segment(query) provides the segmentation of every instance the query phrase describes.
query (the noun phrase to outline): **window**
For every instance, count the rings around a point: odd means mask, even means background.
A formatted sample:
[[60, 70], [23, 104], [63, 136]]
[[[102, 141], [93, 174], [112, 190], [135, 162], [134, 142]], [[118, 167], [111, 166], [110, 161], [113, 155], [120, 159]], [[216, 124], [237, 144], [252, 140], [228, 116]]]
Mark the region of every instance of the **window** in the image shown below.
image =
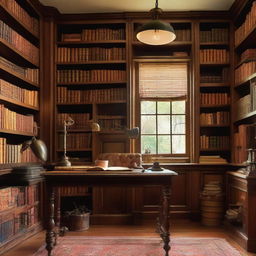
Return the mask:
[[184, 156], [188, 154], [187, 144], [188, 138], [187, 110], [188, 72], [187, 63], [139, 63], [138, 68], [138, 77], [140, 108], [140, 122], [141, 132], [140, 145], [141, 153], [147, 153], [163, 155], [163, 154]]

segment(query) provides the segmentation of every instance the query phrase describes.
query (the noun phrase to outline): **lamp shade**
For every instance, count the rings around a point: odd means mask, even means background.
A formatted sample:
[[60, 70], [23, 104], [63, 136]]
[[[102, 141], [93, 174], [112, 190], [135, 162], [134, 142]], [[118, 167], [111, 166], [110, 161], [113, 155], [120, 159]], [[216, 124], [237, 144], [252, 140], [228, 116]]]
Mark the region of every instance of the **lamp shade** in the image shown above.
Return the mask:
[[136, 32], [136, 36], [139, 41], [146, 44], [153, 45], [162, 45], [167, 44], [173, 41], [176, 37], [173, 27], [168, 23], [158, 20], [153, 20], [149, 22], [142, 25]]

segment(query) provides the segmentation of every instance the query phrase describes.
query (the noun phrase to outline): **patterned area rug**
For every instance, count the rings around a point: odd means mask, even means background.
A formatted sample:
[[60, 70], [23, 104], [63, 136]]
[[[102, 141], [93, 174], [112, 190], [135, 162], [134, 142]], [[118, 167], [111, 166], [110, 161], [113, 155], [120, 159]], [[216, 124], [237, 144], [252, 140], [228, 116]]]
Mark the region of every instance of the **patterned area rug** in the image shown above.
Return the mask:
[[[52, 252], [52, 256], [139, 256], [165, 256], [164, 251], [162, 248], [162, 243], [159, 238], [139, 237], [98, 237], [67, 236], [59, 238], [57, 245]], [[241, 254], [224, 239], [218, 238], [172, 238], [171, 243], [171, 249], [170, 256], [241, 256]], [[47, 252], [44, 245], [32, 256], [47, 256]]]

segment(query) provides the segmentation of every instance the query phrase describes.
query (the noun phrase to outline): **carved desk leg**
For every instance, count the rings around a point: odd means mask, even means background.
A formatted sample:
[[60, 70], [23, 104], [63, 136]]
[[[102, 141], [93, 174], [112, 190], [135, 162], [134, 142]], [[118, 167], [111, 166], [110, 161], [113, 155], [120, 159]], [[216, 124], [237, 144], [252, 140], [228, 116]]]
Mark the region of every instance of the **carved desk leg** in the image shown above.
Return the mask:
[[55, 240], [55, 234], [54, 229], [55, 225], [54, 220], [54, 190], [52, 186], [49, 186], [48, 197], [48, 214], [46, 236], [46, 248], [48, 252], [48, 256], [51, 256], [51, 253], [54, 246]]
[[60, 189], [58, 186], [55, 191], [55, 209], [54, 207], [55, 214], [54, 212], [55, 216], [55, 238], [54, 247], [57, 243], [57, 239], [60, 233], [60, 216], [61, 218], [60, 213]]
[[164, 243], [164, 245], [163, 247], [165, 251], [165, 256], [168, 256], [169, 254], [170, 247], [169, 242], [170, 242], [169, 223], [169, 214], [170, 194], [170, 186], [163, 186], [162, 189], [162, 204], [160, 207], [159, 218], [157, 219], [157, 223], [158, 231]]

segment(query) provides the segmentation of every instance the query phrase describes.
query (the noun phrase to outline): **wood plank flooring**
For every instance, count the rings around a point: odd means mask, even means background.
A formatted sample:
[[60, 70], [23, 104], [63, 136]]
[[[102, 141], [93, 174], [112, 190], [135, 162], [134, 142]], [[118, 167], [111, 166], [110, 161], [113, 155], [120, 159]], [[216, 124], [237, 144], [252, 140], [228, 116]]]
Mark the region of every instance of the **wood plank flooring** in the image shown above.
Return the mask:
[[[176, 237], [180, 236], [185, 237], [216, 237], [225, 238], [231, 245], [239, 250], [242, 256], [256, 256], [256, 253], [249, 253], [244, 250], [235, 242], [231, 239], [226, 231], [223, 227], [218, 227], [214, 228], [202, 226], [199, 222], [193, 222], [186, 220], [173, 220], [171, 227], [171, 236]], [[154, 223], [148, 223], [141, 225], [121, 225], [117, 226], [103, 225], [91, 225], [88, 231], [80, 232], [69, 232], [69, 235], [80, 235], [105, 236], [130, 236], [128, 235], [137, 236], [154, 236], [158, 237], [158, 234], [155, 233]], [[40, 233], [25, 241], [11, 250], [1, 255], [4, 256], [32, 256], [37, 250], [44, 242], [45, 238], [45, 232], [40, 232]]]

